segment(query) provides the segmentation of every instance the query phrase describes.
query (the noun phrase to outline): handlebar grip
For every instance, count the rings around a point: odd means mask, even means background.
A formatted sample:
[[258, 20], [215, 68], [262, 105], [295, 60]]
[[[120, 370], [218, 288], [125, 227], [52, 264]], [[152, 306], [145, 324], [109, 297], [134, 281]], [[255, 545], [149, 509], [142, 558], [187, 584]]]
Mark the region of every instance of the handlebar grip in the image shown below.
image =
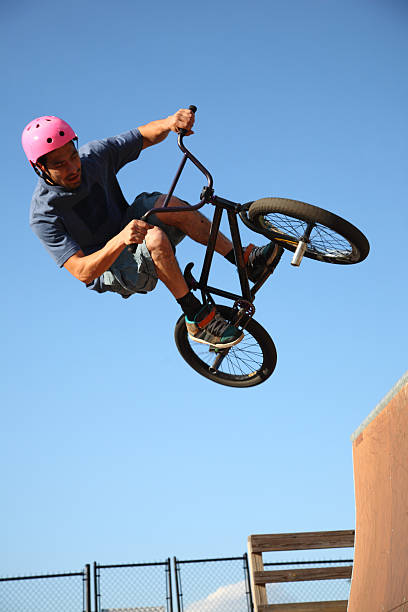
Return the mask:
[[[146, 212], [140, 219], [141, 220], [146, 222], [147, 224], [148, 222], [148, 217], [152, 214], [153, 210], [152, 208], [151, 210]], [[135, 253], [136, 249], [138, 245], [136, 244], [131, 244], [133, 245], [129, 245], [129, 248], [132, 253]]]
[[[195, 114], [197, 110], [197, 107], [194, 105], [190, 105], [189, 107], [189, 111], [190, 110]], [[187, 131], [183, 129], [179, 132], [181, 136], [185, 136], [187, 133]]]

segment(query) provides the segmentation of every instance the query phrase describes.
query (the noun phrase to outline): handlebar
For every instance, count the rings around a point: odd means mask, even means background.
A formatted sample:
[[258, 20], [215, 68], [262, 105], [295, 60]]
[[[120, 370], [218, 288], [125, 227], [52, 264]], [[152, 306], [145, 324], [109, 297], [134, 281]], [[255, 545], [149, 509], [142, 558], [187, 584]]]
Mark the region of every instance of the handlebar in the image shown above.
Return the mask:
[[[213, 179], [210, 173], [201, 163], [184, 145], [183, 140], [187, 133], [186, 129], [182, 129], [178, 134], [178, 146], [184, 155], [180, 165], [162, 206], [158, 208], [149, 209], [140, 219], [146, 222], [150, 216], [154, 214], [163, 214], [169, 212], [179, 212], [196, 210], [202, 207], [210, 199], [213, 194]], [[189, 160], [204, 174], [207, 180], [207, 185], [203, 190], [200, 196], [200, 202], [194, 206], [170, 207], [167, 205], [169, 203], [187, 160]], [[196, 105], [190, 105], [189, 108], [194, 114], [197, 110]], [[132, 252], [135, 252], [137, 245], [130, 245]]]
[[[174, 212], [195, 209], [202, 206], [207, 200], [207, 195], [204, 199], [202, 196], [199, 205], [186, 207], [168, 208], [168, 204], [174, 192], [175, 188], [188, 159], [206, 176], [207, 182], [207, 186], [204, 190], [212, 195], [213, 191], [213, 180], [211, 174], [191, 152], [187, 148], [182, 141], [188, 132], [182, 128], [178, 135], [178, 145], [180, 149], [184, 154], [182, 161], [162, 206], [158, 209], [153, 209], [144, 214], [141, 220], [145, 220], [153, 213], [152, 211], [161, 213], [166, 212], [166, 210]], [[198, 108], [194, 105], [190, 105], [189, 108], [194, 114]]]

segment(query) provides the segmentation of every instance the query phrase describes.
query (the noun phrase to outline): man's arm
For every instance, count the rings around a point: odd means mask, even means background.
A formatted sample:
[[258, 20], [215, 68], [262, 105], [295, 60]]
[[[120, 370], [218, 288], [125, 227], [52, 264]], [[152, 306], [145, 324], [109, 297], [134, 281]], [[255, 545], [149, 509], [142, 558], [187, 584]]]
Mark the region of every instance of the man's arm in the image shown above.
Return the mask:
[[132, 220], [120, 233], [107, 242], [103, 248], [89, 255], [85, 256], [82, 250], [78, 251], [65, 262], [64, 267], [76, 278], [88, 285], [111, 267], [126, 245], [137, 244], [142, 243], [148, 230], [154, 226], [140, 220]]
[[193, 134], [192, 129], [194, 122], [194, 113], [188, 109], [180, 109], [175, 114], [163, 119], [151, 122], [138, 128], [143, 137], [143, 149], [161, 142], [166, 138], [171, 131], [178, 132], [182, 129], [186, 130], [188, 135]]

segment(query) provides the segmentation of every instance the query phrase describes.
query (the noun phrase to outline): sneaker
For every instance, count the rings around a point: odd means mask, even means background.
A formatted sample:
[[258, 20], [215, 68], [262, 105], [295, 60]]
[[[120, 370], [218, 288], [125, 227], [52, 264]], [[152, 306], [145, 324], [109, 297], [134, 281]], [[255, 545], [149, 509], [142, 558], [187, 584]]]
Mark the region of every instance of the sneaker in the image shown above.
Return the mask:
[[248, 278], [255, 284], [262, 276], [267, 268], [272, 274], [280, 260], [284, 250], [284, 249], [273, 241], [263, 247], [257, 247], [252, 244], [248, 245], [244, 253], [244, 260], [246, 264]]
[[185, 318], [186, 326], [189, 335], [192, 340], [218, 348], [228, 348], [240, 342], [244, 335], [243, 333], [223, 318], [212, 305], [205, 304], [192, 321]]

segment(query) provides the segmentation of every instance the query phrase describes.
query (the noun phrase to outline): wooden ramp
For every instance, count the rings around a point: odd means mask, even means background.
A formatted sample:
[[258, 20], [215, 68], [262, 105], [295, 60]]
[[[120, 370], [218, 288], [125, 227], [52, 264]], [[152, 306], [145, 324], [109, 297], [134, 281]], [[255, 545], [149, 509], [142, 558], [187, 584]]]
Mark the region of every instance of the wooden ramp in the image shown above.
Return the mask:
[[353, 435], [353, 453], [356, 507], [356, 526], [355, 555], [348, 612], [408, 612], [408, 371], [399, 381]]

